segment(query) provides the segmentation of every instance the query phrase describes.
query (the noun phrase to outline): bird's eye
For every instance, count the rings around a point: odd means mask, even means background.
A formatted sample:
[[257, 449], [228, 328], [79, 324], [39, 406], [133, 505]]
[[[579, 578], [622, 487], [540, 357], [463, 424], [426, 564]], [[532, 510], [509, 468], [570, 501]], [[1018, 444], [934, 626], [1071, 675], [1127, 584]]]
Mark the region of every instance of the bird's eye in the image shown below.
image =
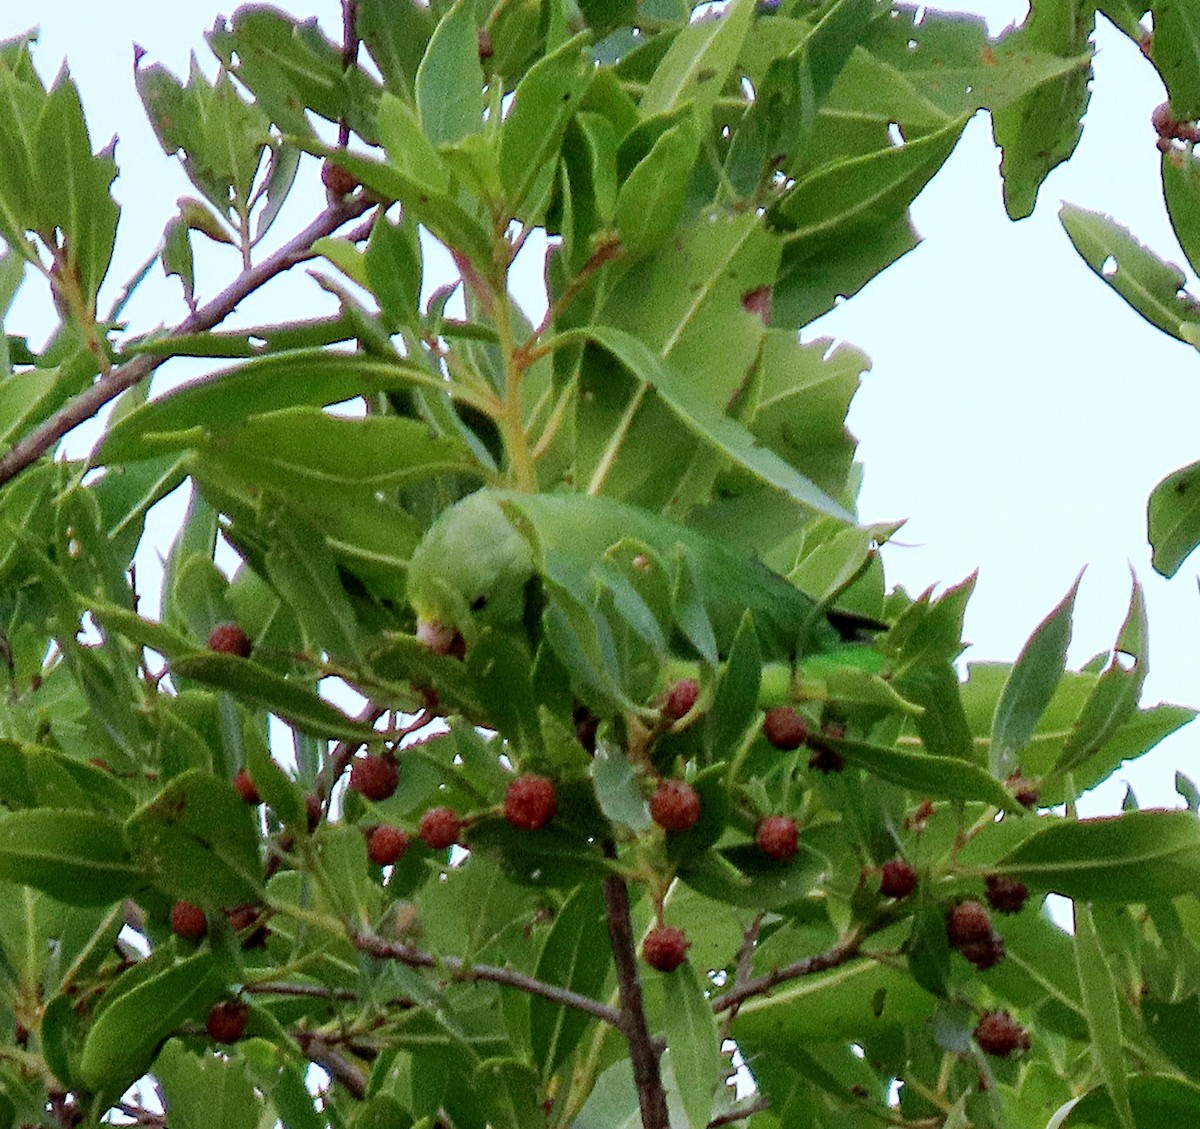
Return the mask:
[[488, 600], [487, 596], [483, 594], [480, 594], [471, 602], [470, 607], [471, 611], [476, 612], [482, 611], [487, 606]]

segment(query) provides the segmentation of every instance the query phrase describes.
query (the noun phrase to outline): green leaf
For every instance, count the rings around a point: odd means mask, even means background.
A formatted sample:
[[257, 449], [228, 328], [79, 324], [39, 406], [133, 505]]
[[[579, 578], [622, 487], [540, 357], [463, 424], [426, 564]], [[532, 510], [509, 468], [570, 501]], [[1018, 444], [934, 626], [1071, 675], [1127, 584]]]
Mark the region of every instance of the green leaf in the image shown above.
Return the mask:
[[613, 221], [626, 252], [634, 259], [645, 257], [666, 242], [682, 213], [687, 196], [689, 175], [699, 149], [699, 142], [693, 123], [685, 121], [672, 126], [657, 139], [649, 152], [623, 181], [617, 195], [613, 216]]
[[1153, 550], [1152, 563], [1156, 571], [1167, 577], [1174, 576], [1183, 563], [1200, 542], [1200, 461], [1174, 471], [1160, 482], [1151, 494], [1148, 504], [1148, 536]]
[[144, 884], [144, 874], [127, 846], [121, 820], [112, 816], [94, 812], [37, 808], [0, 815], [0, 880], [32, 886], [69, 905], [90, 906], [108, 904], [129, 895]]
[[1157, 257], [1110, 217], [1065, 203], [1059, 213], [1060, 221], [1076, 249], [1090, 268], [1150, 323], [1177, 339], [1189, 342], [1188, 329], [1200, 322], [1196, 312], [1181, 295], [1186, 277], [1178, 267]]
[[[1129, 1104], [1134, 1124], [1140, 1129], [1192, 1124], [1200, 1114], [1200, 1086], [1189, 1080], [1166, 1074], [1137, 1074], [1129, 1077], [1127, 1085]], [[1076, 1127], [1095, 1126], [1105, 1129], [1122, 1129], [1122, 1122], [1107, 1087], [1097, 1086], [1076, 1100], [1063, 1119], [1052, 1122], [1053, 1128], [1072, 1129]]]
[[824, 250], [828, 244], [858, 238], [860, 230], [879, 231], [898, 218], [949, 157], [969, 119], [963, 116], [941, 129], [896, 146], [837, 161], [801, 178], [772, 210], [773, 219], [787, 230], [788, 241], [802, 257]]
[[415, 95], [422, 131], [435, 145], [456, 142], [482, 128], [483, 74], [479, 56], [478, 29], [476, 25], [473, 5], [463, 0], [458, 0], [437, 23], [416, 74]]
[[852, 740], [827, 739], [829, 745], [850, 763], [922, 796], [983, 801], [1018, 815], [1024, 810], [991, 773], [970, 762], [949, 757], [907, 752], [896, 748]]
[[596, 751], [591, 764], [591, 771], [594, 782], [597, 802], [607, 819], [637, 832], [648, 831], [652, 824], [647, 803], [640, 786], [641, 777], [621, 746], [601, 737], [597, 742]]
[[577, 35], [534, 63], [516, 86], [513, 103], [500, 130], [500, 176], [509, 208], [516, 213], [549, 163], [556, 163], [567, 127], [592, 78], [593, 67], [585, 51], [588, 36]]
[[1146, 611], [1142, 588], [1135, 580], [1128, 613], [1119, 633], [1111, 659], [1092, 689], [1051, 771], [1052, 776], [1062, 776], [1082, 765], [1119, 731], [1134, 715], [1148, 671], [1148, 648]]
[[1121, 1041], [1121, 1013], [1117, 984], [1100, 940], [1090, 905], [1076, 899], [1074, 906], [1074, 935], [1077, 970], [1091, 1042], [1092, 1053], [1118, 1117], [1122, 1129], [1135, 1129], [1126, 1080], [1126, 1069]]
[[1096, 18], [1093, 0], [1060, 0], [1054, 3], [1034, 3], [1023, 25], [1004, 38], [1019, 52], [1026, 48], [1048, 52], [1078, 63], [1069, 73], [1026, 94], [1020, 101], [993, 112], [993, 133], [997, 144], [1004, 150], [1001, 166], [1006, 210], [1013, 220], [1032, 214], [1040, 187], [1050, 171], [1072, 155], [1082, 133], [1081, 120], [1088, 105], [1091, 77], [1091, 38]]
[[933, 1013], [936, 999], [917, 985], [906, 970], [865, 959], [851, 962], [828, 972], [791, 981], [772, 994], [748, 999], [740, 1008], [731, 1028], [731, 1037], [771, 1048], [798, 1043], [849, 1038], [859, 1040], [890, 1027], [910, 1027], [921, 1023]]
[[[159, 1043], [185, 1021], [198, 1018], [225, 993], [225, 984], [218, 955], [205, 949], [144, 979], [118, 997], [102, 1011], [86, 1037], [78, 1069], [79, 1078], [88, 1089], [101, 1092], [110, 1103], [115, 1100], [150, 1067]], [[110, 992], [119, 991], [119, 980]]]
[[[611, 954], [601, 884], [592, 879], [576, 889], [558, 911], [539, 957], [535, 978], [599, 1000], [611, 970]], [[530, 1028], [533, 1057], [544, 1079], [549, 1079], [568, 1058], [595, 1020], [584, 1012], [533, 995], [529, 1000]]]
[[678, 1086], [690, 1129], [705, 1129], [712, 1115], [714, 1095], [722, 1081], [723, 1062], [720, 1056], [717, 1019], [705, 994], [706, 982], [689, 960], [671, 972], [660, 975], [664, 1001], [664, 1028]]
[[1041, 817], [1047, 825], [997, 862], [993, 870], [1029, 883], [1034, 888], [1054, 891], [1068, 897], [1099, 902], [1144, 903], [1158, 897], [1175, 897], [1200, 888], [1200, 820], [1190, 811], [1146, 810], [1084, 820], [1065, 820], [1055, 817]]
[[689, 24], [675, 37], [644, 91], [639, 106], [639, 113], [643, 119], [670, 112], [690, 102], [701, 134], [707, 134], [711, 126], [712, 110], [735, 65], [752, 22], [755, 9], [754, 0], [733, 0], [718, 16]]
[[1200, 272], [1200, 161], [1190, 149], [1171, 148], [1162, 154], [1161, 169], [1163, 192], [1173, 230], [1194, 272]]
[[1189, 121], [1200, 118], [1200, 12], [1185, 0], [1156, 0], [1153, 6], [1154, 31], [1150, 41], [1149, 56], [1161, 75], [1169, 93], [1172, 113], [1179, 119]]
[[989, 767], [996, 776], [1005, 777], [1016, 771], [1015, 755], [1031, 738], [1046, 707], [1049, 703], [1065, 669], [1067, 648], [1070, 641], [1074, 602], [1082, 576], [1081, 572], [1065, 597], [1031, 635], [1010, 672], [996, 707], [992, 725]]
[[842, 506], [816, 487], [773, 452], [757, 444], [752, 436], [734, 420], [716, 413], [708, 404], [701, 401], [688, 383], [636, 337], [610, 326], [592, 326], [562, 336], [578, 336], [592, 340], [612, 354], [627, 370], [647, 387], [655, 390], [664, 403], [686, 428], [734, 464], [763, 482], [786, 493], [795, 500], [817, 512], [844, 522], [853, 522], [853, 516]]
[[301, 685], [278, 676], [250, 661], [227, 655], [208, 653], [186, 656], [171, 663], [172, 673], [180, 678], [191, 679], [217, 689], [228, 690], [236, 697], [277, 715], [305, 732], [321, 737], [365, 741], [378, 736], [372, 728], [349, 718], [343, 712]]
[[259, 836], [253, 811], [228, 783], [195, 768], [175, 776], [157, 796], [131, 816], [124, 830], [134, 856], [151, 882], [169, 894], [205, 906], [237, 905], [262, 899], [262, 862], [259, 856]]
[[255, 1129], [262, 1114], [261, 1104], [247, 1076], [245, 1062], [238, 1059], [194, 1054], [185, 1049], [180, 1039], [170, 1039], [154, 1061], [154, 1076], [162, 1088], [166, 1101], [166, 1114], [172, 1126], [181, 1129]]
[[492, 1058], [480, 1062], [476, 1068], [473, 1081], [478, 1090], [490, 1127], [494, 1129], [525, 1129], [543, 1120], [545, 1116], [537, 1072], [529, 1065], [516, 1059]]
[[394, 225], [382, 211], [372, 228], [365, 255], [368, 283], [378, 302], [381, 310], [391, 326], [417, 328], [420, 321], [419, 302], [423, 271], [421, 250], [415, 224], [401, 222]]

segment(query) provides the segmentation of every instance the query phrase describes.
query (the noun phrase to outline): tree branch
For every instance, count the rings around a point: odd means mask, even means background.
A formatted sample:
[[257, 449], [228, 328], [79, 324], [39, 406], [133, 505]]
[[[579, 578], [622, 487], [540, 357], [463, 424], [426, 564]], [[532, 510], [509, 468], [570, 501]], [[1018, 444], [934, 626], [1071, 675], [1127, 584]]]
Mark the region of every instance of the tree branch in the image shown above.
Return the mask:
[[[331, 205], [298, 234], [257, 265], [245, 270], [219, 294], [182, 321], [168, 334], [168, 338], [180, 337], [209, 330], [229, 316], [243, 299], [277, 275], [314, 256], [310, 246], [318, 239], [330, 235], [345, 223], [363, 214], [378, 202], [373, 198], [357, 195]], [[91, 386], [72, 399], [16, 443], [0, 460], [0, 485], [12, 479], [52, 448], [72, 429], [90, 419], [119, 395], [148, 377], [169, 358], [142, 354], [97, 379]]]
[[517, 989], [561, 1005], [586, 1012], [624, 1031], [623, 1015], [617, 1010], [574, 991], [541, 981], [512, 969], [468, 962], [453, 956], [437, 957], [407, 944], [392, 942], [371, 934], [353, 934], [350, 938], [355, 947], [378, 958], [395, 960], [415, 968], [443, 968], [461, 981], [483, 981]]
[[304, 1032], [296, 1032], [294, 1036], [305, 1056], [312, 1062], [324, 1069], [356, 1099], [363, 1100], [366, 1096], [368, 1080], [363, 1072], [330, 1044], [320, 1034]]
[[771, 1101], [764, 1097], [756, 1100], [738, 1109], [717, 1116], [708, 1122], [706, 1129], [715, 1129], [732, 1124], [750, 1117], [756, 1113], [768, 1111], [771, 1107]]
[[711, 1004], [713, 1011], [718, 1014], [737, 1007], [747, 999], [764, 994], [774, 987], [783, 982], [829, 970], [848, 962], [858, 956], [864, 938], [861, 932], [856, 931], [825, 952], [801, 959], [753, 979], [738, 983], [728, 991], [712, 999]]
[[627, 1041], [642, 1120], [643, 1129], [670, 1129], [665, 1095], [659, 1069], [659, 1056], [648, 1030], [634, 944], [627, 887], [623, 879], [614, 875], [604, 879], [604, 896], [608, 928], [616, 971], [621, 1012], [619, 1025]]

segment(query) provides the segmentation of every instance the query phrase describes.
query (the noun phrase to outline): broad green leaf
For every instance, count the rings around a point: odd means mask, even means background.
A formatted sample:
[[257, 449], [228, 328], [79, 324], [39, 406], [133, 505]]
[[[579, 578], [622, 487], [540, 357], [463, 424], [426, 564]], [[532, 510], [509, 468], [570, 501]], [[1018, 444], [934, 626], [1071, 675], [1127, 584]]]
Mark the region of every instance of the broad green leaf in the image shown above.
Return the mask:
[[1011, 670], [997, 705], [992, 724], [988, 766], [999, 778], [1011, 775], [1016, 769], [1015, 755], [1031, 738], [1045, 709], [1052, 697], [1065, 668], [1067, 647], [1070, 641], [1074, 602], [1082, 576], [1082, 572], [1063, 600], [1038, 627], [1029, 639]]
[[1136, 1129], [1129, 1101], [1125, 1064], [1121, 1043], [1121, 1014], [1117, 984], [1100, 939], [1090, 905], [1077, 899], [1074, 905], [1074, 936], [1076, 960], [1082, 997], [1089, 1030], [1093, 1057], [1123, 1129]]
[[273, 586], [294, 610], [312, 654], [326, 653], [336, 662], [359, 663], [362, 657], [361, 629], [343, 585], [335, 559], [322, 542], [321, 532], [285, 508], [271, 527], [275, 538], [266, 554], [267, 573]]
[[602, 738], [598, 742], [591, 766], [591, 773], [594, 781], [597, 801], [607, 819], [637, 832], [648, 831], [652, 824], [646, 799], [640, 787], [641, 776], [620, 746]]
[[473, 5], [464, 0], [458, 0], [439, 21], [430, 39], [415, 78], [415, 95], [422, 131], [435, 145], [455, 142], [482, 128], [483, 76], [479, 58], [478, 29], [476, 25]]
[[[1174, 232], [1194, 272], [1200, 272], [1200, 161], [1190, 149], [1171, 148], [1162, 154], [1161, 167], [1163, 193]], [[1196, 45], [1200, 50], [1200, 40]]]
[[1061, 222], [1073, 244], [1088, 266], [1149, 322], [1170, 335], [1184, 341], [1190, 340], [1185, 331], [1200, 321], [1195, 311], [1181, 296], [1185, 281], [1184, 273], [1174, 264], [1160, 259], [1108, 216], [1065, 203], [1059, 213]]
[[556, 163], [566, 129], [591, 80], [593, 68], [585, 52], [586, 36], [576, 36], [534, 63], [516, 86], [513, 103], [500, 130], [500, 176], [509, 207], [516, 213], [539, 178], [546, 175], [547, 166]]
[[680, 868], [679, 877], [696, 891], [713, 900], [731, 905], [763, 910], [781, 910], [812, 895], [822, 886], [832, 864], [829, 857], [813, 849], [802, 840], [796, 855], [784, 864], [770, 860], [752, 843], [705, 852], [690, 859]]
[[1160, 482], [1151, 494], [1148, 504], [1148, 536], [1153, 550], [1152, 563], [1156, 571], [1167, 577], [1174, 576], [1182, 564], [1200, 542], [1200, 461], [1175, 471]]
[[[150, 1067], [159, 1043], [183, 1022], [200, 1017], [226, 990], [219, 957], [213, 952], [205, 949], [154, 974], [123, 993], [102, 1011], [87, 1035], [78, 1069], [79, 1080], [89, 1089], [101, 1092], [113, 1102]], [[119, 991], [119, 982], [111, 991]]]
[[378, 736], [371, 727], [355, 721], [299, 683], [285, 679], [250, 661], [227, 655], [208, 653], [186, 656], [171, 663], [172, 673], [178, 677], [191, 679], [217, 689], [229, 690], [235, 697], [275, 714], [306, 732], [322, 737], [353, 740], [369, 740]]
[[1169, 93], [1172, 112], [1180, 119], [1189, 121], [1200, 117], [1200, 12], [1186, 0], [1156, 0], [1153, 6], [1154, 32], [1150, 41], [1149, 56], [1161, 75]]
[[126, 896], [145, 883], [142, 869], [130, 854], [120, 819], [96, 812], [37, 808], [0, 815], [0, 880], [32, 886], [69, 905], [87, 906], [108, 904]]
[[398, 8], [388, 0], [358, 0], [358, 32], [384, 78], [388, 90], [412, 98], [416, 73], [430, 37], [436, 24], [436, 14], [432, 9], [413, 5]]
[[[1134, 1074], [1129, 1077], [1127, 1085], [1130, 1111], [1137, 1129], [1156, 1129], [1160, 1127], [1189, 1125], [1200, 1115], [1200, 1087], [1193, 1081], [1166, 1074]], [[1122, 1129], [1123, 1123], [1106, 1086], [1097, 1086], [1075, 1101], [1063, 1119], [1053, 1122], [1054, 1129], [1094, 1126], [1104, 1129]]]
[[825, 973], [789, 981], [770, 994], [749, 999], [740, 1008], [730, 1031], [735, 1041], [743, 1038], [766, 1047], [802, 1042], [841, 1039], [861, 1039], [888, 1027], [919, 1025], [933, 1013], [936, 999], [917, 985], [904, 969], [862, 958]]
[[486, 1111], [489, 1125], [493, 1129], [523, 1129], [536, 1124], [545, 1117], [537, 1072], [529, 1065], [516, 1059], [493, 1058], [481, 1061], [475, 1069], [474, 1083], [478, 1088], [482, 1105]]
[[332, 123], [346, 119], [350, 129], [368, 143], [376, 143], [375, 120], [380, 92], [378, 83], [361, 67], [345, 67], [341, 47], [324, 36], [314, 20], [300, 20], [266, 5], [244, 5], [234, 12], [231, 19], [219, 19], [206, 38], [225, 68], [254, 94], [256, 102], [284, 132], [305, 138], [314, 134], [305, 112], [306, 108]]
[[733, 0], [720, 14], [691, 23], [676, 36], [646, 87], [639, 104], [639, 113], [645, 119], [674, 110], [690, 102], [702, 134], [708, 133], [713, 108], [735, 65], [753, 18], [755, 9], [753, 0]]
[[179, 1039], [170, 1039], [154, 1061], [154, 1076], [162, 1088], [166, 1101], [166, 1114], [177, 1129], [255, 1129], [263, 1112], [247, 1073], [244, 1061], [234, 1058], [195, 1054], [188, 1051]]
[[40, 164], [34, 183], [41, 197], [40, 205], [59, 230], [66, 258], [55, 269], [73, 277], [88, 312], [94, 311], [97, 292], [108, 270], [115, 240], [119, 210], [108, 189], [116, 174], [116, 165], [108, 153], [94, 157], [77, 87], [63, 68], [51, 89], [39, 118], [32, 149]]
[[1190, 811], [1143, 810], [1114, 816], [1077, 820], [1041, 817], [1048, 824], [995, 864], [995, 870], [1026, 882], [1033, 888], [1053, 891], [1068, 897], [1099, 902], [1143, 903], [1158, 897], [1174, 897], [1195, 891], [1200, 884], [1200, 820]]
[[904, 751], [900, 749], [858, 741], [829, 739], [828, 744], [850, 763], [922, 796], [966, 800], [980, 800], [1019, 815], [1023, 810], [993, 775], [975, 764], [954, 758]]
[[259, 855], [259, 836], [254, 814], [230, 785], [201, 770], [189, 770], [173, 778], [157, 796], [129, 818], [124, 831], [134, 856], [150, 882], [174, 897], [209, 906], [235, 905], [258, 900], [262, 893], [262, 862]]
[[720, 1056], [717, 1019], [704, 992], [707, 983], [689, 960], [672, 972], [662, 974], [661, 981], [664, 1003], [664, 1026], [675, 1077], [690, 1129], [705, 1129], [712, 1115], [714, 1095], [722, 1080], [723, 1061]]
[[1005, 38], [1008, 45], [1020, 51], [1026, 48], [1051, 53], [1079, 64], [1068, 73], [1029, 92], [1017, 102], [993, 112], [993, 134], [1003, 153], [1001, 165], [1006, 211], [1014, 221], [1032, 214], [1040, 187], [1049, 172], [1072, 155], [1082, 133], [1081, 120], [1088, 106], [1091, 77], [1091, 38], [1096, 18], [1093, 0], [1058, 0], [1054, 3], [1034, 3], [1024, 23]]
[[567, 335], [589, 338], [608, 351], [635, 377], [657, 393], [665, 404], [687, 429], [734, 464], [769, 485], [783, 491], [803, 505], [840, 521], [853, 522], [851, 514], [773, 452], [757, 444], [752, 436], [734, 420], [719, 414], [699, 399], [684, 379], [668, 366], [640, 340], [621, 330], [605, 326], [593, 326]]
[[873, 153], [835, 162], [801, 178], [771, 211], [777, 223], [786, 228], [788, 240], [803, 257], [823, 250], [829, 243], [858, 238], [859, 230], [879, 231], [898, 218], [948, 158], [968, 121], [963, 116], [934, 132]]
[[[610, 973], [611, 954], [601, 886], [595, 879], [585, 883], [573, 892], [558, 911], [539, 957], [535, 974], [538, 979], [599, 1000]], [[585, 1013], [537, 996], [529, 998], [530, 1023], [533, 1057], [544, 1079], [549, 1079], [575, 1048], [594, 1020]]]
[[422, 130], [414, 109], [406, 102], [385, 91], [381, 99], [379, 122], [380, 137], [392, 167], [415, 182], [425, 184], [433, 192], [445, 194], [450, 190], [450, 171], [429, 136]]
[[684, 121], [670, 128], [657, 139], [650, 151], [621, 183], [616, 200], [613, 221], [625, 249], [632, 258], [644, 258], [666, 242], [682, 212], [686, 200], [689, 175], [700, 146], [692, 122]]
[[1148, 648], [1146, 611], [1142, 588], [1135, 580], [1128, 613], [1117, 638], [1112, 657], [1092, 689], [1051, 771], [1054, 776], [1064, 775], [1083, 764], [1121, 729], [1134, 715], [1148, 671]]
[[422, 254], [415, 224], [401, 222], [395, 225], [381, 212], [374, 225], [364, 254], [369, 286], [375, 295], [384, 316], [393, 327], [418, 327], [420, 318], [419, 303], [423, 273]]

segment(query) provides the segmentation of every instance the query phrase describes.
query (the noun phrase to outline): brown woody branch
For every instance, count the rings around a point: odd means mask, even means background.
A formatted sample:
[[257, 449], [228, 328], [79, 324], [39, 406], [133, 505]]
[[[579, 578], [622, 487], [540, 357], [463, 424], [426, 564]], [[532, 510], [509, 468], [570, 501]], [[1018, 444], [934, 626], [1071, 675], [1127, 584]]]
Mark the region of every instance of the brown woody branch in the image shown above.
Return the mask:
[[374, 934], [353, 934], [350, 939], [357, 949], [379, 958], [393, 960], [415, 968], [443, 968], [457, 980], [489, 982], [523, 991], [558, 1004], [586, 1012], [624, 1031], [623, 1016], [621, 1012], [581, 994], [540, 980], [509, 968], [468, 962], [453, 956], [438, 957], [407, 944], [388, 941]]
[[[274, 277], [313, 256], [312, 245], [316, 240], [330, 235], [345, 223], [358, 217], [375, 205], [375, 199], [360, 195], [347, 198], [328, 207], [311, 223], [267, 258], [239, 274], [222, 292], [188, 316], [168, 334], [168, 339], [208, 331], [228, 317], [244, 299]], [[152, 375], [168, 358], [142, 354], [104, 374], [19, 441], [0, 460], [0, 485], [15, 477], [53, 447], [72, 429], [90, 419], [119, 395]]]
[[604, 896], [608, 928], [616, 971], [621, 1011], [618, 1024], [627, 1041], [635, 1086], [638, 1096], [643, 1129], [670, 1129], [666, 1101], [659, 1068], [659, 1052], [648, 1030], [634, 944], [627, 886], [622, 878], [614, 875], [604, 879]]
[[365, 1074], [322, 1036], [316, 1033], [296, 1032], [294, 1036], [306, 1058], [324, 1069], [354, 1097], [361, 1100], [366, 1096], [368, 1080]]
[[712, 1009], [717, 1014], [736, 1008], [749, 998], [765, 994], [780, 983], [829, 970], [848, 962], [858, 956], [864, 938], [862, 932], [856, 931], [823, 953], [800, 959], [755, 978], [738, 983], [728, 991], [714, 998], [711, 1002]]

